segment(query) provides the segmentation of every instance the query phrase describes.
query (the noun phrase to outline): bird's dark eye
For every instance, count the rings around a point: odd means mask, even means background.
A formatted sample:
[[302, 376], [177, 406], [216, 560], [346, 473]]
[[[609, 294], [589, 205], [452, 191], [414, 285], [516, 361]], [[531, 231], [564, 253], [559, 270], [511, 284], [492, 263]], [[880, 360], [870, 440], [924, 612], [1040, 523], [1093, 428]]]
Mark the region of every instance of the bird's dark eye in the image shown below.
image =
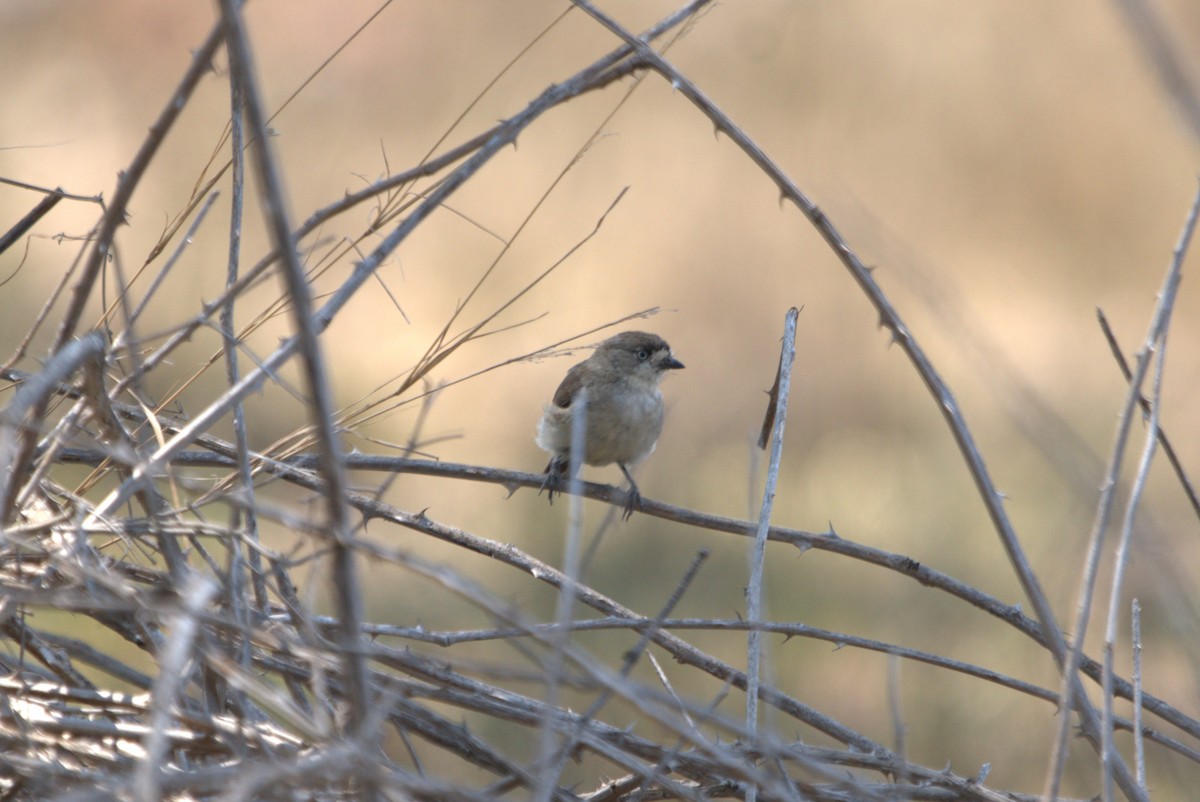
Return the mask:
[[636, 351], [636, 356], [639, 361], [645, 361], [649, 358], [649, 354], [648, 350], [644, 349], [640, 349]]

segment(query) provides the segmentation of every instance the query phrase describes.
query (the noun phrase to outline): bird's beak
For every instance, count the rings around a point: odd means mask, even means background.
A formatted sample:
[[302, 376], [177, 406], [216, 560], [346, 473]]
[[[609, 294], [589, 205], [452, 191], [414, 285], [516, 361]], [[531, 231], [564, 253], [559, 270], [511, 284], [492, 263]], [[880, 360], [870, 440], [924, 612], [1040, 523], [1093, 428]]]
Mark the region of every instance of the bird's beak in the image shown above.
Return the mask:
[[670, 356], [661, 362], [660, 367], [663, 369], [683, 369], [685, 365], [673, 356]]

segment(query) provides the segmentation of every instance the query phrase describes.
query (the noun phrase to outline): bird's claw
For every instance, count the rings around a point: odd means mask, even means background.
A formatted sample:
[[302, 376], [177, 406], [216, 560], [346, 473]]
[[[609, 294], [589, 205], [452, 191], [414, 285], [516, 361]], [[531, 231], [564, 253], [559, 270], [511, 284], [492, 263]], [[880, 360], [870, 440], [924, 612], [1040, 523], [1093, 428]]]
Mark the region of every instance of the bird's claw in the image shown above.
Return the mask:
[[563, 460], [555, 458], [546, 466], [545, 477], [539, 489], [539, 496], [544, 490], [552, 506], [555, 493], [562, 494], [563, 490], [562, 481], [566, 474], [567, 464]]
[[635, 485], [627, 492], [625, 502], [623, 506], [622, 521], [628, 521], [636, 508], [640, 510], [642, 501], [639, 489]]
[[[556, 457], [550, 461], [545, 470], [545, 476], [539, 489], [539, 496], [544, 491], [547, 495], [548, 500], [552, 505], [555, 494], [561, 494], [565, 492], [563, 483], [568, 473], [569, 468], [567, 460]], [[642, 505], [642, 499], [639, 489], [624, 465], [618, 465], [630, 483], [630, 489], [626, 492], [625, 499], [622, 509], [622, 520], [628, 522], [635, 510], [640, 510]]]
[[642, 501], [640, 491], [637, 484], [624, 463], [618, 462], [618, 466], [629, 483], [630, 488], [627, 493], [622, 516], [622, 521], [628, 521], [632, 515], [635, 509], [640, 509]]

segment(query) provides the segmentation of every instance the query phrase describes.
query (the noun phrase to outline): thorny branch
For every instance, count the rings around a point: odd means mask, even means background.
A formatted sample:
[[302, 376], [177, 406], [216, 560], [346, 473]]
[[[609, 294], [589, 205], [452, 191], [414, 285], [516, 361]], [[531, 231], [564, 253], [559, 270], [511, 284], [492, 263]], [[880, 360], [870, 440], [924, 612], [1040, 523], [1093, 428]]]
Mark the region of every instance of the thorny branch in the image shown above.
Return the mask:
[[[909, 660], [1041, 701], [1055, 703], [1061, 693], [983, 666], [885, 641], [768, 619], [756, 604], [748, 619], [671, 617], [675, 606], [702, 587], [700, 556], [650, 617], [510, 543], [441, 521], [437, 511], [403, 509], [351, 484], [351, 472], [538, 487], [543, 477], [489, 466], [346, 454], [320, 337], [385, 261], [499, 153], [551, 111], [631, 75], [661, 75], [729, 136], [826, 239], [906, 353], [944, 414], [1036, 616], [907, 556], [834, 535], [773, 525], [765, 503], [760, 526], [644, 498], [645, 518], [742, 538], [759, 537], [758, 576], [768, 544], [816, 550], [926, 585], [954, 602], [962, 601], [1049, 651], [1060, 666], [1078, 661], [1078, 673], [1160, 719], [1154, 727], [1136, 727], [1151, 746], [1200, 764], [1200, 722], [1069, 647], [1026, 559], [953, 394], [869, 271], [829, 219], [734, 122], [650, 45], [693, 20], [711, 0], [694, 0], [639, 36], [583, 0], [574, 3], [621, 39], [621, 46], [532, 99], [520, 112], [421, 162], [291, 223], [279, 165], [266, 138], [268, 116], [255, 81], [252, 45], [230, 0], [120, 181], [83, 254], [51, 355], [35, 371], [0, 370], [16, 387], [0, 418], [0, 790], [8, 799], [66, 797], [81, 792], [95, 799], [353, 798], [490, 799], [517, 791], [548, 799], [1033, 800], [1027, 793], [993, 791], [984, 772], [969, 776], [911, 761], [801, 697], [745, 672], [680, 636], [743, 633], [812, 639]], [[223, 42], [229, 51], [235, 203], [226, 289], [151, 348], [130, 327], [154, 292], [125, 319], [126, 330], [77, 336], [130, 201]], [[206, 327], [220, 332], [228, 386], [186, 419], [145, 400], [140, 385]], [[447, 630], [375, 621], [364, 612], [363, 564], [451, 598], [488, 625]], [[253, 450], [242, 403], [297, 355], [312, 425], [285, 447]], [[362, 203], [389, 198], [364, 234], [339, 252], [379, 238], [319, 307], [299, 244]], [[249, 329], [235, 330], [233, 311], [276, 265], [285, 279], [277, 309], [291, 312], [291, 337], [244, 371], [239, 360]], [[481, 559], [562, 594], [563, 610], [550, 621], [535, 615], [470, 572]], [[269, 253], [239, 271], [244, 154], [259, 172]], [[448, 337], [449, 324], [399, 392], [418, 388], [432, 367], [484, 332], [506, 305], [460, 338]], [[721, 707], [734, 688], [798, 731], [738, 720]], [[101, 636], [67, 638], [37, 619], [45, 610], [86, 619]], [[1095, 738], [1094, 714], [1073, 668], [1064, 686]], [[625, 494], [616, 488], [582, 481], [572, 488], [581, 497], [619, 505]], [[414, 546], [436, 540], [455, 555], [452, 566], [422, 557]], [[541, 731], [553, 747], [529, 763], [514, 744], [529, 743]], [[517, 659], [499, 663], [470, 649], [501, 641]], [[584, 646], [574, 633], [603, 632], [617, 655]], [[570, 776], [570, 757], [601, 768], [579, 785]], [[1106, 749], [1130, 798], [1147, 797]], [[214, 436], [212, 427], [233, 412], [235, 443]], [[295, 490], [322, 505], [323, 516], [295, 505]], [[137, 368], [123, 379], [111, 379], [121, 353]], [[318, 615], [319, 589], [329, 590], [334, 615]], [[284, 543], [259, 536], [260, 523], [288, 535]], [[788, 395], [782, 360], [778, 430]], [[1113, 714], [1109, 728], [1128, 731], [1136, 725]], [[405, 194], [418, 179], [434, 181], [427, 191]], [[671, 673], [659, 667], [657, 654], [675, 658]], [[72, 473], [90, 467], [86, 482], [73, 483]]]

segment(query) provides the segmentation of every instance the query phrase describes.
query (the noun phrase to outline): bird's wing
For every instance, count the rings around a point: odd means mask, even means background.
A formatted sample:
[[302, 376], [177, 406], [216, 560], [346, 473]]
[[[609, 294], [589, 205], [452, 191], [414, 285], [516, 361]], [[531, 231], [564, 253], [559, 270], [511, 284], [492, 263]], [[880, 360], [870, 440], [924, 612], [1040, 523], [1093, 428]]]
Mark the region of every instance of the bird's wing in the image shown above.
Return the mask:
[[585, 372], [584, 363], [580, 363], [571, 368], [555, 392], [552, 403], [561, 408], [568, 408], [574, 399], [583, 383], [583, 379]]

